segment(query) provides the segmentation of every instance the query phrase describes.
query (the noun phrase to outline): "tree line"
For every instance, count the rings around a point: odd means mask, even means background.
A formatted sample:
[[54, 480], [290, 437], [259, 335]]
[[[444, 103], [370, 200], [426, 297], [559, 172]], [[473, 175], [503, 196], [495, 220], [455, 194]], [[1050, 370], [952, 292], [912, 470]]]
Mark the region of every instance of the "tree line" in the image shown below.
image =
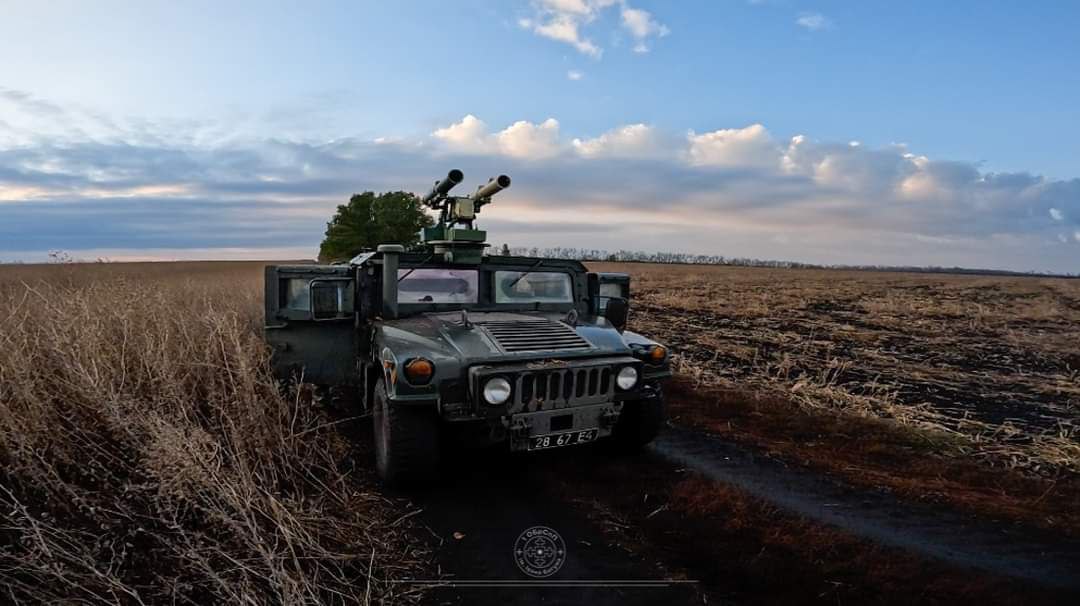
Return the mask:
[[[347, 204], [339, 205], [329, 222], [319, 252], [319, 260], [323, 262], [344, 261], [364, 250], [373, 250], [381, 243], [398, 243], [412, 250], [420, 245], [420, 230], [433, 224], [433, 220], [426, 212], [417, 196], [403, 191], [377, 193], [367, 191], [351, 196]], [[665, 251], [655, 252], [621, 249], [616, 251], [570, 247], [512, 247], [505, 243], [500, 246], [488, 248], [487, 254], [524, 257], [565, 259], [598, 262], [625, 262], [797, 269], [842, 269], [846, 270], [1015, 276], [1077, 277], [1076, 275], [1033, 271], [1023, 272], [987, 269], [933, 266], [924, 267], [910, 266], [819, 264], [791, 261]]]
[[591, 262], [616, 262], [699, 265], [795, 269], [836, 269], [841, 270], [916, 273], [935, 273], [1008, 276], [1077, 277], [1077, 274], [1030, 271], [1023, 272], [1006, 270], [937, 266], [905, 266], [858, 264], [819, 264], [785, 260], [777, 260], [665, 251], [654, 252], [622, 249], [615, 251], [570, 247], [512, 247], [505, 243], [500, 246], [489, 249], [489, 254], [538, 258], [550, 258]]

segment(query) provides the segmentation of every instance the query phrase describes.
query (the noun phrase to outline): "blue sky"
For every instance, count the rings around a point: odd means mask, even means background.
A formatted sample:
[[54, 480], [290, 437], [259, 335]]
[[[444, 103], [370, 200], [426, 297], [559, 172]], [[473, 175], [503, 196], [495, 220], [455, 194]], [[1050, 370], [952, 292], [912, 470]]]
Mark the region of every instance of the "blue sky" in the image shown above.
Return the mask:
[[419, 191], [454, 165], [476, 183], [499, 171], [515, 176], [515, 185], [486, 216], [494, 240], [516, 244], [658, 249], [825, 262], [954, 265], [1080, 272], [1080, 80], [1073, 73], [1080, 62], [1080, 3], [906, 2], [528, 0], [517, 2], [312, 3], [11, 3], [0, 27], [0, 259], [39, 259], [51, 249], [116, 258], [311, 257], [333, 207], [354, 191], [391, 188]]

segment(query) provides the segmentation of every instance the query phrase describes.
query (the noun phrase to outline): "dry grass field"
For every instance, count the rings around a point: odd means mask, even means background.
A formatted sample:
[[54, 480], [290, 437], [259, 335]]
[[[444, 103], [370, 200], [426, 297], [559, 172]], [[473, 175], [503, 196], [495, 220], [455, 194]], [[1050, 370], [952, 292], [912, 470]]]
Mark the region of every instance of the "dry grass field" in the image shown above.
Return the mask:
[[405, 538], [409, 520], [393, 524], [402, 514], [396, 503], [377, 493], [367, 468], [352, 468], [352, 448], [316, 403], [298, 393], [283, 395], [268, 372], [268, 352], [262, 342], [261, 265], [249, 263], [0, 266], [0, 603], [262, 603], [297, 604], [358, 603], [396, 597], [390, 580], [409, 572], [425, 557], [422, 544]]
[[995, 463], [1038, 470], [1080, 469], [1080, 280], [680, 266], [622, 266], [635, 277], [635, 327], [673, 345], [682, 373], [704, 383], [785, 391], [803, 406], [890, 418], [916, 427], [941, 431], [961, 438], [973, 456]]
[[[400, 502], [382, 496], [346, 436], [304, 392], [282, 393], [269, 374], [267, 352], [261, 340], [262, 263], [219, 263], [0, 265], [0, 601], [179, 603], [240, 602], [255, 594], [272, 603], [344, 603], [406, 598], [389, 582], [420, 569], [428, 556]], [[851, 479], [1072, 531], [1080, 527], [1075, 501], [1080, 497], [1080, 280], [595, 263], [592, 268], [634, 275], [632, 327], [671, 345], [678, 376], [668, 395], [673, 419]]]
[[1080, 513], [1068, 500], [1080, 497], [1076, 479], [1080, 464], [1080, 280], [1039, 278], [626, 264], [590, 264], [597, 270], [629, 272], [633, 277], [633, 327], [671, 345], [681, 380], [670, 400], [675, 421], [695, 425], [738, 439], [744, 438], [803, 463], [816, 463], [860, 481], [890, 484], [917, 497], [976, 488], [966, 499], [975, 503], [1015, 496], [1000, 513], [1029, 515], [1080, 528]]

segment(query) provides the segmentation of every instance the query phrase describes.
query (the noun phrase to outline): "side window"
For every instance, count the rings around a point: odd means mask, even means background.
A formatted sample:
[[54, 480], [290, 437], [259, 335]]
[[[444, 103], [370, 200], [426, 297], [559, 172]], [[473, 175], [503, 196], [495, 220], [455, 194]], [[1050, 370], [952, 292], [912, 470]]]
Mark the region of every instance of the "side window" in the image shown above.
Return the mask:
[[314, 320], [331, 320], [350, 318], [354, 309], [353, 300], [352, 281], [337, 279], [315, 279], [310, 282], [311, 309]]
[[310, 291], [309, 286], [310, 282], [310, 278], [293, 278], [281, 280], [281, 288], [279, 289], [282, 299], [280, 303], [280, 308], [292, 311], [301, 311], [305, 312], [310, 311]]

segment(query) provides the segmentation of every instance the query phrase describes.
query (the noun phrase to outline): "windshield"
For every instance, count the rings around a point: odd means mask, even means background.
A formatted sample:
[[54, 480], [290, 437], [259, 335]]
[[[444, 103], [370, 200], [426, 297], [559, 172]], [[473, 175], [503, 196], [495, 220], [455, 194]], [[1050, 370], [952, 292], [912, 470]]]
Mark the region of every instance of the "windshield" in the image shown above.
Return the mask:
[[495, 303], [573, 303], [573, 291], [570, 275], [558, 272], [541, 272], [497, 271], [495, 275]]
[[398, 298], [399, 303], [476, 303], [478, 299], [478, 272], [474, 270], [430, 269], [399, 269]]

